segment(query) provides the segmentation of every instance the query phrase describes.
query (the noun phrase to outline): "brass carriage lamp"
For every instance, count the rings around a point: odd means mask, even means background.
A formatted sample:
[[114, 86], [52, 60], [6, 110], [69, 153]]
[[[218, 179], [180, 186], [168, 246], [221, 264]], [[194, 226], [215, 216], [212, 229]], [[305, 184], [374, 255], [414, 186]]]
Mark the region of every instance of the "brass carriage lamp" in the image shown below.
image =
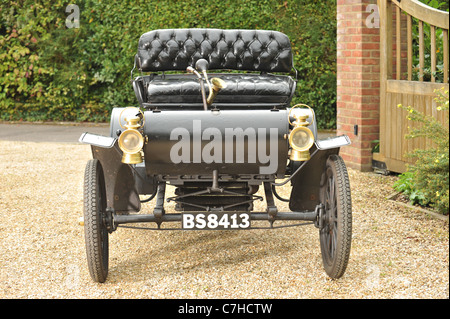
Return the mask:
[[289, 143], [292, 148], [290, 156], [290, 160], [295, 161], [306, 161], [310, 159], [310, 154], [309, 149], [313, 146], [314, 142], [314, 136], [311, 130], [306, 127], [311, 124], [306, 120], [308, 117], [308, 115], [296, 115], [295, 113], [294, 117], [296, 120], [292, 124], [294, 127], [290, 133], [289, 138]]
[[123, 153], [122, 159], [122, 163], [129, 164], [137, 164], [143, 162], [141, 151], [144, 145], [144, 139], [142, 135], [138, 130], [141, 126], [140, 122], [141, 118], [138, 116], [130, 116], [125, 118], [126, 124], [123, 126], [127, 129], [121, 133], [118, 140], [118, 144]]

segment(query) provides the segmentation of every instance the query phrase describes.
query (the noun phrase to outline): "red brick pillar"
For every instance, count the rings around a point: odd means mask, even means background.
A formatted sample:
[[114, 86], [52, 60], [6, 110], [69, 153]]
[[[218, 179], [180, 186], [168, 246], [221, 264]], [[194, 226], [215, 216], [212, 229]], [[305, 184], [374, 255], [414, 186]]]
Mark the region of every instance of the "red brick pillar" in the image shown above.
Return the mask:
[[351, 138], [352, 145], [343, 147], [340, 153], [348, 166], [363, 171], [372, 170], [372, 153], [373, 141], [379, 139], [379, 81], [380, 77], [379, 56], [379, 18], [376, 0], [337, 0], [337, 135], [346, 134]]

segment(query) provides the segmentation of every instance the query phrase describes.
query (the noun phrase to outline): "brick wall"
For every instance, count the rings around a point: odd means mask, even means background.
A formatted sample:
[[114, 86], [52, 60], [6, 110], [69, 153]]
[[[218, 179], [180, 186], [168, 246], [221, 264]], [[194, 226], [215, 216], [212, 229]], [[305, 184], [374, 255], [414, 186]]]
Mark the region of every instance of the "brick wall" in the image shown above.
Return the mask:
[[380, 76], [379, 55], [379, 18], [375, 0], [337, 0], [337, 135], [346, 134], [351, 138], [352, 145], [343, 147], [340, 153], [346, 162], [347, 166], [363, 171], [372, 170], [372, 153], [373, 141], [379, 139], [379, 80]]

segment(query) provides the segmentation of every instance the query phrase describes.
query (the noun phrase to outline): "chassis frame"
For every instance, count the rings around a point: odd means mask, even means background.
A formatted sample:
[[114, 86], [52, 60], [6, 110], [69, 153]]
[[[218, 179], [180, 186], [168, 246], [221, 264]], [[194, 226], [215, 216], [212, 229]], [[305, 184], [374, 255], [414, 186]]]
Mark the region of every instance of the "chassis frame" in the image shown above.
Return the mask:
[[[315, 114], [311, 108], [303, 104], [290, 108], [288, 103], [262, 103], [263, 97], [252, 104], [236, 102], [237, 89], [229, 94], [230, 104], [223, 95], [221, 102], [213, 103], [214, 99], [232, 78], [226, 77], [212, 85], [208, 79], [208, 66], [216, 63], [212, 58], [209, 62], [201, 57], [184, 69], [196, 76], [200, 85], [201, 103], [189, 103], [175, 110], [169, 94], [167, 103], [149, 101], [148, 93], [153, 80], [160, 79], [152, 75], [147, 78], [139, 76], [132, 81], [139, 106], [113, 109], [111, 116], [110, 137], [84, 133], [78, 141], [91, 145], [93, 159], [89, 160], [85, 172], [84, 199], [84, 214], [80, 224], [84, 225], [88, 266], [92, 279], [97, 282], [105, 282], [108, 274], [109, 235], [121, 227], [128, 227], [157, 230], [174, 230], [185, 229], [185, 217], [193, 218], [204, 217], [236, 218], [237, 214], [246, 220], [245, 229], [274, 228], [313, 225], [318, 228], [323, 262], [326, 273], [333, 279], [341, 278], [346, 269], [350, 252], [352, 219], [350, 185], [345, 163], [339, 155], [340, 148], [350, 144], [348, 136], [339, 136], [318, 141]], [[180, 149], [190, 151], [190, 162], [183, 157], [175, 162], [173, 148], [184, 139], [171, 138], [174, 131], [190, 134], [195, 144], [196, 122], [207, 123], [208, 130], [215, 133], [224, 144], [214, 150], [227, 158], [227, 146], [232, 145], [236, 151], [232, 161], [213, 161], [195, 157], [212, 143], [213, 139], [185, 147], [181, 145]], [[199, 31], [195, 29], [169, 30], [172, 39], [179, 35], [203, 35], [204, 39], [210, 39], [216, 34], [236, 37], [235, 43], [251, 34], [253, 38], [268, 39], [268, 46], [277, 39], [278, 51], [286, 37], [282, 34], [243, 30], [224, 30]], [[269, 154], [276, 165], [261, 168], [265, 162], [254, 155], [267, 154], [259, 149], [272, 150], [273, 140], [277, 146], [276, 152]], [[269, 83], [264, 72], [250, 80], [269, 86], [279, 80], [289, 84], [290, 78], [272, 77]], [[135, 63], [141, 71], [152, 71], [145, 61], [146, 51], [135, 57]], [[228, 140], [220, 134], [229, 132], [230, 126], [247, 134], [240, 141], [237, 135]], [[290, 199], [280, 197], [275, 189], [289, 183], [291, 188]], [[154, 201], [152, 214], [139, 214], [142, 205]], [[253, 211], [253, 202], [266, 200], [266, 211]], [[175, 202], [180, 213], [166, 212], [164, 202]], [[279, 211], [275, 200], [289, 202], [289, 211]], [[177, 187], [175, 196], [166, 197], [166, 184]], [[150, 35], [144, 34], [141, 39], [151, 36], [160, 40], [165, 31], [157, 30]], [[268, 221], [268, 227], [254, 227], [252, 221]], [[172, 85], [178, 85], [178, 81], [192, 81], [184, 77], [173, 77]], [[130, 152], [127, 144], [135, 141], [140, 147]], [[154, 223], [156, 227], [129, 226], [129, 224]], [[275, 221], [297, 221], [302, 223], [277, 225]], [[263, 186], [264, 196], [255, 195], [259, 186]], [[183, 227], [160, 227], [166, 223], [174, 223]], [[164, 91], [171, 84], [164, 84], [155, 88]], [[245, 147], [241, 159], [237, 153], [240, 146]], [[237, 81], [247, 81], [246, 76], [240, 76]], [[295, 134], [299, 134], [301, 142], [296, 142]], [[209, 95], [207, 100], [205, 87], [209, 87]], [[287, 56], [288, 64], [292, 63], [292, 57]], [[144, 83], [148, 91], [142, 90]]]

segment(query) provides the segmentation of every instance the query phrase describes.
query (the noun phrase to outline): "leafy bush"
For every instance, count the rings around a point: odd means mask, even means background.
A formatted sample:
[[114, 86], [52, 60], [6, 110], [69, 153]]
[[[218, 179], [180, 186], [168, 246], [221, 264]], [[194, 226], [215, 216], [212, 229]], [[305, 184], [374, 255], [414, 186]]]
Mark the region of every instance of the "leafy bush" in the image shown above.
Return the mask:
[[[449, 132], [448, 113], [446, 119], [448, 120], [444, 123], [439, 122], [435, 117], [426, 116], [409, 106], [405, 107], [398, 105], [408, 111], [408, 120], [419, 124], [412, 128], [406, 138], [410, 139], [420, 137], [427, 138], [431, 146], [426, 149], [417, 149], [407, 155], [418, 160], [412, 165], [408, 166], [407, 172], [401, 175], [399, 180], [395, 186], [398, 191], [403, 191], [413, 201], [423, 204], [429, 204], [443, 214], [449, 214]], [[437, 112], [448, 112], [449, 104], [449, 99], [448, 92], [442, 89], [437, 92]]]
[[400, 192], [408, 198], [411, 204], [415, 205], [417, 204], [422, 206], [426, 206], [430, 203], [426, 196], [422, 191], [417, 189], [415, 183], [415, 173], [408, 171], [399, 176], [399, 180], [394, 183], [394, 189], [399, 192]]
[[0, 0], [0, 120], [109, 121], [109, 111], [116, 106], [136, 105], [136, 100], [129, 80], [140, 35], [152, 29], [175, 28], [271, 29], [286, 33], [291, 40], [294, 52], [295, 66], [299, 71], [300, 79], [293, 103], [305, 103], [314, 108], [321, 128], [331, 128], [335, 127], [336, 107], [336, 1], [291, 0], [225, 1], [188, 0], [180, 1], [152, 0], [144, 1], [99, 1], [87, 0], [75, 2], [80, 8], [80, 28], [66, 28], [66, 7], [70, 2], [58, 0], [18, 0], [12, 1]]

